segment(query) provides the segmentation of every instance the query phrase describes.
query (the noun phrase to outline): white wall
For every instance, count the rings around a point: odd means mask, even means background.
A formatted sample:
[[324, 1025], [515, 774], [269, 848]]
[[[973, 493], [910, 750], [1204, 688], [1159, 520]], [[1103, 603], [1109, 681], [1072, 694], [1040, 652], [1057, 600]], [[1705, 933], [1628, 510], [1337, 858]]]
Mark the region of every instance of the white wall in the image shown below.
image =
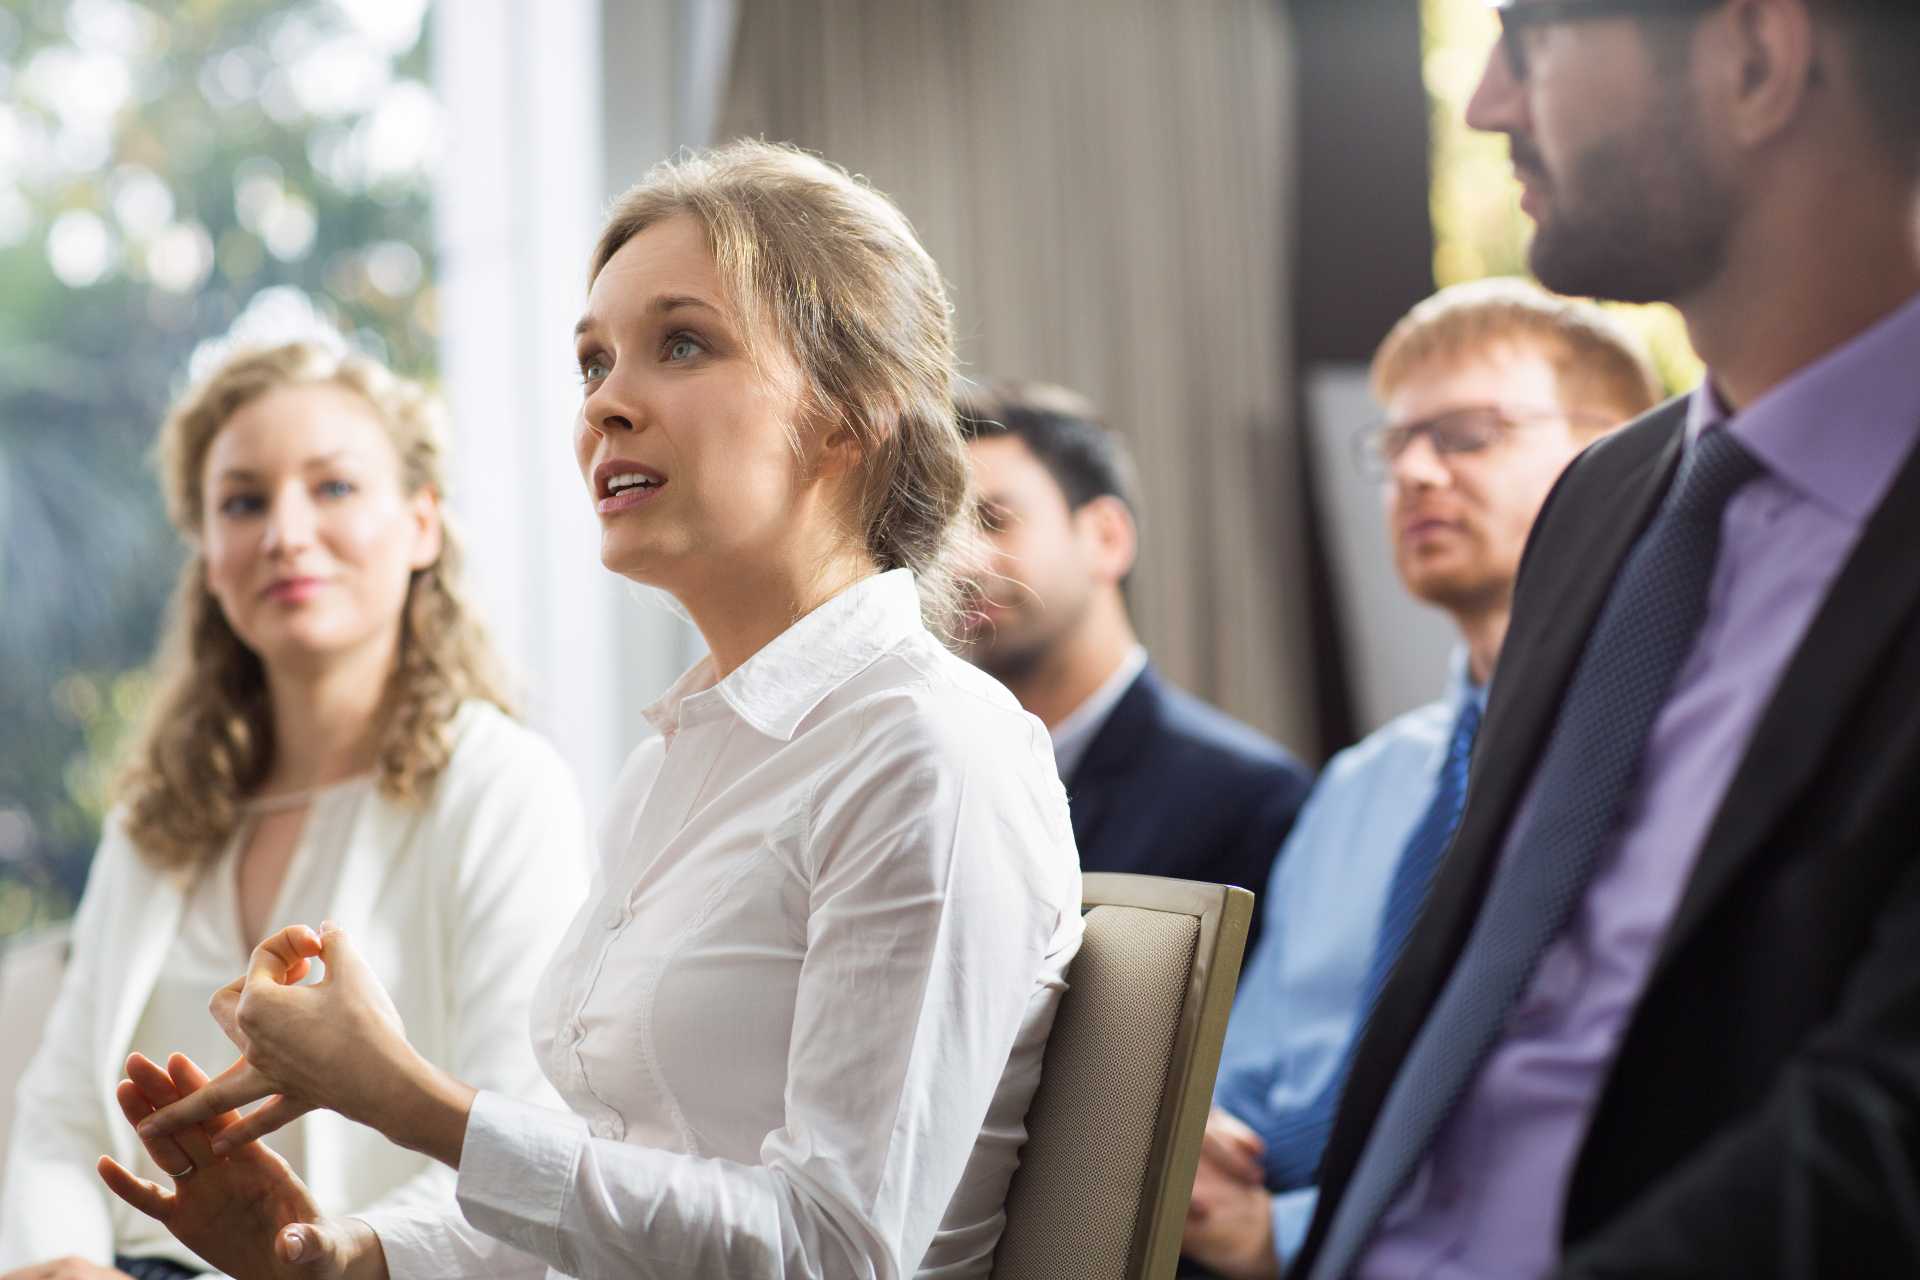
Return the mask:
[[597, 524], [573, 462], [570, 439], [579, 394], [570, 333], [583, 301], [587, 258], [609, 198], [677, 147], [705, 142], [730, 41], [731, 6], [707, 0], [564, 0], [463, 0], [435, 6], [434, 73], [449, 124], [436, 201], [443, 378], [455, 425], [454, 510], [467, 536], [474, 590], [523, 686], [530, 722], [553, 740], [576, 771], [592, 810], [602, 805], [618, 767], [645, 727], [638, 713], [695, 656], [698, 640], [684, 623], [599, 567]]
[[1365, 478], [1355, 463], [1352, 441], [1380, 416], [1368, 390], [1364, 366], [1320, 366], [1307, 373], [1308, 428], [1312, 434], [1316, 484], [1332, 577], [1339, 605], [1349, 673], [1355, 699], [1356, 727], [1364, 735], [1399, 713], [1436, 699], [1443, 690], [1457, 633], [1445, 614], [1410, 597], [1393, 569], [1379, 485]]

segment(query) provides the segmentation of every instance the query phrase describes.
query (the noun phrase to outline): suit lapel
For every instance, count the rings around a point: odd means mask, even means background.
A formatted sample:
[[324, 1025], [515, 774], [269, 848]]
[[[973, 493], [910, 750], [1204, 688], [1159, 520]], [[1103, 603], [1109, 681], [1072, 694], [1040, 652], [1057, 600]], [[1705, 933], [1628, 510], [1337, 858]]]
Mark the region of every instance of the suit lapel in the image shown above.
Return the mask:
[[[1576, 465], [1593, 471], [1582, 479], [1579, 505], [1543, 512], [1543, 525], [1551, 522], [1556, 542], [1542, 553], [1530, 546], [1513, 620], [1489, 694], [1487, 718], [1474, 752], [1465, 811], [1424, 907], [1375, 1009], [1364, 1027], [1321, 1170], [1323, 1207], [1336, 1204], [1358, 1161], [1393, 1078], [1453, 967], [1479, 909], [1511, 823], [1557, 714], [1564, 688], [1621, 565], [1656, 510], [1673, 476], [1684, 444], [1685, 401], [1679, 401], [1611, 440]], [[1326, 1226], [1324, 1213], [1314, 1224], [1313, 1249]]]
[[1673, 417], [1671, 436], [1628, 462], [1617, 479], [1600, 484], [1594, 510], [1561, 512], [1578, 540], [1565, 549], [1555, 548], [1553, 562], [1534, 564], [1529, 598], [1521, 600], [1490, 691], [1487, 720], [1473, 755], [1466, 806], [1460, 824], [1408, 947], [1419, 943], [1428, 968], [1402, 967], [1425, 976], [1425, 982], [1391, 984], [1383, 995], [1382, 1013], [1396, 993], [1412, 999], [1396, 1021], [1405, 1022], [1408, 1042], [1446, 977], [1477, 912], [1512, 821], [1557, 716], [1564, 689], [1620, 567], [1653, 514], [1673, 475], [1682, 448], [1678, 414]]
[[1654, 972], [1657, 978], [1830, 757], [1830, 748], [1877, 674], [1881, 654], [1909, 624], [1920, 597], [1920, 483], [1920, 449], [1909, 455], [1887, 496], [1871, 518], [1779, 680], [1711, 826], [1666, 937]]

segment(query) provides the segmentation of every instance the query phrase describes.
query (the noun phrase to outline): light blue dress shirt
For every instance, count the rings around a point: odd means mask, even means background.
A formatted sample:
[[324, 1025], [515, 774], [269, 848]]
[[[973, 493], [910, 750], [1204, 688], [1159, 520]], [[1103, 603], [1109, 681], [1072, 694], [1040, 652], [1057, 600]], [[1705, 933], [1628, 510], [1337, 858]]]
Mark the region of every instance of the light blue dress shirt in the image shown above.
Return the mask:
[[[1403, 715], [1332, 759], [1320, 776], [1275, 863], [1264, 898], [1264, 933], [1241, 979], [1225, 1041], [1215, 1094], [1215, 1102], [1263, 1132], [1271, 1115], [1301, 1107], [1318, 1096], [1340, 1064], [1363, 1018], [1362, 989], [1395, 870], [1411, 833], [1433, 801], [1452, 728], [1468, 698], [1484, 704], [1485, 689], [1470, 682], [1465, 650], [1456, 652], [1445, 697]], [[1314, 1212], [1317, 1187], [1280, 1191], [1273, 1196], [1274, 1240], [1283, 1265], [1298, 1253]]]

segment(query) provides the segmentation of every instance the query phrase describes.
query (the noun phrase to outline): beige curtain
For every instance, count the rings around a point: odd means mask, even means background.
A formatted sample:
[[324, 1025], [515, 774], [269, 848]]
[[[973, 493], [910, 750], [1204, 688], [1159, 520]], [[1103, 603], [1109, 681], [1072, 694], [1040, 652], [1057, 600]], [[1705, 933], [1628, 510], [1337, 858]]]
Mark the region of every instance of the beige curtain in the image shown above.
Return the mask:
[[734, 58], [718, 134], [793, 141], [867, 176], [901, 203], [952, 283], [961, 350], [969, 372], [1059, 382], [1092, 396], [1131, 445], [1141, 472], [1144, 539], [1133, 599], [1142, 637], [1171, 678], [1311, 756], [1314, 747], [1287, 322], [1291, 76], [1284, 6], [1268, 0], [741, 0]]

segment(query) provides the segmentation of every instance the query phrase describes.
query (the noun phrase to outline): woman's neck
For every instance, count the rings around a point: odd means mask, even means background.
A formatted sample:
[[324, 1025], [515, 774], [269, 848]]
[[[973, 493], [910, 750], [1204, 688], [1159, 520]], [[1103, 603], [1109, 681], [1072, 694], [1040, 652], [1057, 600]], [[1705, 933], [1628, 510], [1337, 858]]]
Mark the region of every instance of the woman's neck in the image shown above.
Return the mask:
[[274, 747], [272, 768], [260, 791], [264, 796], [303, 791], [340, 781], [372, 769], [376, 758], [381, 715], [393, 666], [393, 648], [296, 671], [268, 669], [267, 677], [273, 718]]
[[841, 554], [807, 568], [791, 565], [762, 567], [759, 572], [710, 574], [698, 590], [675, 591], [708, 646], [717, 681], [726, 677], [804, 616], [879, 570], [870, 556], [861, 552]]

